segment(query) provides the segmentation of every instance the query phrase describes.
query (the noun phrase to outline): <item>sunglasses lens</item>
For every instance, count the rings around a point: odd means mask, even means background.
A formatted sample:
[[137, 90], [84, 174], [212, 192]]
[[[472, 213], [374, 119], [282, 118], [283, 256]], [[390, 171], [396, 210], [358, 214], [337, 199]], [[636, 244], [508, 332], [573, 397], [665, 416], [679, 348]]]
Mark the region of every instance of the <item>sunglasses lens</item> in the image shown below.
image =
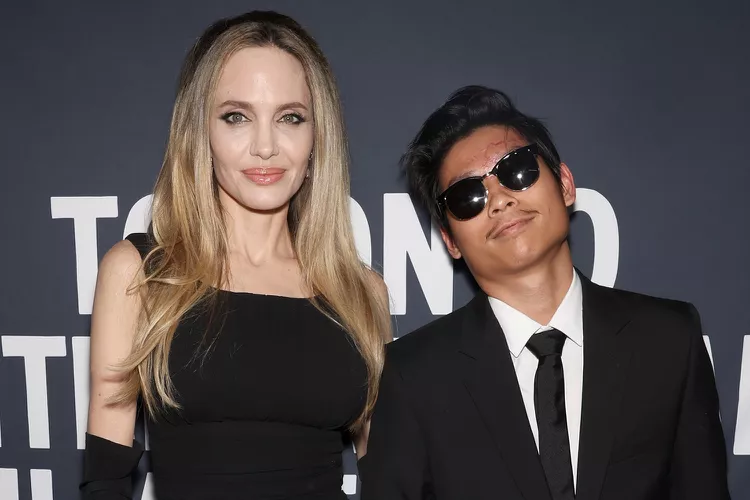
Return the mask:
[[457, 219], [464, 220], [472, 218], [479, 214], [484, 209], [486, 202], [486, 190], [484, 185], [480, 179], [464, 179], [453, 184], [445, 193], [445, 203], [447, 208], [453, 215]]
[[497, 171], [498, 179], [502, 185], [511, 190], [516, 191], [523, 191], [533, 185], [539, 179], [539, 167], [534, 154], [528, 150], [520, 150], [504, 159]]

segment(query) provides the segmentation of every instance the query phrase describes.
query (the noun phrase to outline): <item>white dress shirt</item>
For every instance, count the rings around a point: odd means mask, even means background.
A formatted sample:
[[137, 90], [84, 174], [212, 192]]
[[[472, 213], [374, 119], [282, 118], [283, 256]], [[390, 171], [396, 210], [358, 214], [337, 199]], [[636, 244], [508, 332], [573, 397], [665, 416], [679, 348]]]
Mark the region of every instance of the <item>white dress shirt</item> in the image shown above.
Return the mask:
[[583, 325], [581, 280], [574, 270], [573, 280], [563, 300], [548, 325], [542, 325], [498, 299], [488, 297], [491, 307], [506, 337], [529, 422], [538, 450], [539, 440], [534, 401], [534, 381], [539, 359], [526, 348], [526, 343], [536, 333], [554, 328], [565, 334], [566, 338], [562, 353], [566, 412], [574, 486], [577, 484], [577, 465], [580, 429], [583, 379]]

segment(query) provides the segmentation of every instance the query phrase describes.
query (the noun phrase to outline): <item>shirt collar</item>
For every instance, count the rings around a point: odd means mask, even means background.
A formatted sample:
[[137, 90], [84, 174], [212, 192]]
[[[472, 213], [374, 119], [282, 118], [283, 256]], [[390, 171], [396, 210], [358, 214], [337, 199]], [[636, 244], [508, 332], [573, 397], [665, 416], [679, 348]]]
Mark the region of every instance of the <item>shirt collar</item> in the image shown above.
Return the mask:
[[575, 343], [579, 346], [583, 346], [582, 289], [581, 282], [578, 274], [574, 270], [572, 282], [566, 294], [548, 325], [542, 325], [505, 303], [493, 297], [489, 297], [490, 305], [505, 335], [509, 349], [514, 357], [518, 357], [533, 334], [553, 328], [562, 332]]

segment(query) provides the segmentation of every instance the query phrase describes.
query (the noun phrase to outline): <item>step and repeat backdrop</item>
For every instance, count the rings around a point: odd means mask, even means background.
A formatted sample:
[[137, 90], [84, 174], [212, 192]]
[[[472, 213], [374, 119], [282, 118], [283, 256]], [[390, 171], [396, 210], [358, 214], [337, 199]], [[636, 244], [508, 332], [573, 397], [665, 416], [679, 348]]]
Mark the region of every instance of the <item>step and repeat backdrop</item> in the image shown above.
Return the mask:
[[[371, 1], [256, 1], [62, 2], [40, 0], [4, 3], [0, 24], [0, 169], [0, 499], [5, 500], [74, 500], [78, 495], [88, 400], [88, 356], [90, 316], [99, 259], [115, 242], [147, 225], [151, 190], [162, 160], [179, 66], [194, 40], [211, 21], [254, 9], [273, 9], [293, 16], [316, 37], [331, 62], [341, 90], [353, 161], [351, 212], [361, 257], [383, 273], [391, 294], [397, 337], [466, 303], [476, 289], [463, 265], [450, 260], [435, 229], [409, 196], [397, 160], [427, 115], [461, 85], [481, 84], [505, 90], [525, 112], [544, 118], [580, 189], [572, 216], [572, 247], [576, 265], [599, 284], [694, 302], [702, 315], [705, 339], [714, 364], [728, 449], [732, 498], [750, 499], [750, 198], [750, 168], [747, 164], [750, 110], [750, 9], [744, 0], [725, 2], [587, 2], [467, 0]], [[352, 451], [346, 451], [343, 490], [358, 499], [356, 465]], [[137, 477], [136, 498], [153, 499], [147, 452]], [[138, 439], [148, 441], [139, 425]]]

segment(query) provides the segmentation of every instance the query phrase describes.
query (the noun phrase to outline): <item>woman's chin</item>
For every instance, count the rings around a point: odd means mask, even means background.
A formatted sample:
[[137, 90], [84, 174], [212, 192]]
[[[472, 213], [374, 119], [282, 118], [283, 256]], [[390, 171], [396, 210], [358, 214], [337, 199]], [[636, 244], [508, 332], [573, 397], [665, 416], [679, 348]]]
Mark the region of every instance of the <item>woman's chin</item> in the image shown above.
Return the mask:
[[247, 200], [240, 205], [248, 211], [263, 214], [273, 214], [282, 212], [286, 212], [289, 206], [289, 200]]

